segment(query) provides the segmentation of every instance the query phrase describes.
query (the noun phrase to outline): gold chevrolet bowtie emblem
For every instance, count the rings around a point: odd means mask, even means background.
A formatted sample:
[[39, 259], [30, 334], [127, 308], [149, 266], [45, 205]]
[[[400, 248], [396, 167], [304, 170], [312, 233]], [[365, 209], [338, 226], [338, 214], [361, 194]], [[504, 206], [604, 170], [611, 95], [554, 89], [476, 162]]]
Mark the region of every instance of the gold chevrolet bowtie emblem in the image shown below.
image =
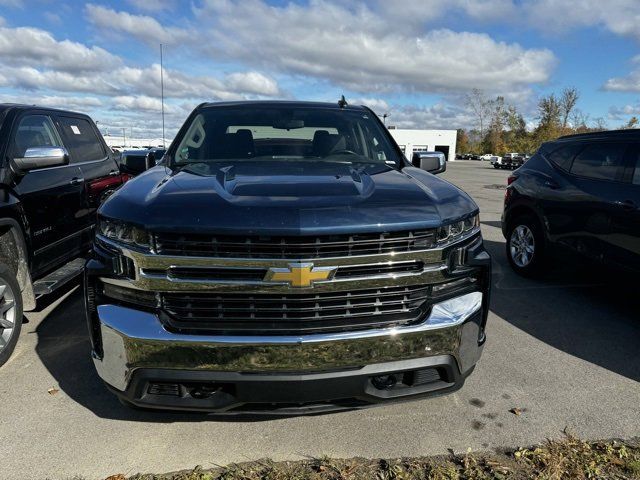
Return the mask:
[[338, 267], [314, 267], [312, 263], [292, 263], [286, 268], [279, 268], [273, 267], [269, 269], [264, 279], [265, 282], [286, 282], [292, 287], [311, 287], [315, 281], [327, 280], [332, 278]]

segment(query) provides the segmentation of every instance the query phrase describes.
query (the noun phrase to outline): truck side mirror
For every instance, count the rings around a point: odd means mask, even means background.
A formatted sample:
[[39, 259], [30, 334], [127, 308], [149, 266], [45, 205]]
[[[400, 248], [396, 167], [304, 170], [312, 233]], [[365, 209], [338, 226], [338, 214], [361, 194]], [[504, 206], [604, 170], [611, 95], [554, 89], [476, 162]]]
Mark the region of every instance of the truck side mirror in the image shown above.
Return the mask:
[[156, 165], [156, 160], [155, 155], [153, 152], [149, 152], [146, 157], [146, 160], [145, 164], [146, 170], [150, 169]]
[[446, 171], [446, 163], [444, 154], [438, 153], [414, 152], [412, 156], [412, 165], [435, 175]]
[[31, 170], [42, 168], [65, 165], [69, 163], [69, 156], [67, 150], [63, 147], [53, 147], [48, 146], [44, 147], [37, 147], [27, 148], [23, 156], [14, 158], [13, 162], [18, 172], [22, 173]]
[[152, 153], [144, 154], [125, 154], [122, 155], [120, 162], [120, 172], [132, 175], [137, 175], [142, 173], [155, 165], [155, 158]]

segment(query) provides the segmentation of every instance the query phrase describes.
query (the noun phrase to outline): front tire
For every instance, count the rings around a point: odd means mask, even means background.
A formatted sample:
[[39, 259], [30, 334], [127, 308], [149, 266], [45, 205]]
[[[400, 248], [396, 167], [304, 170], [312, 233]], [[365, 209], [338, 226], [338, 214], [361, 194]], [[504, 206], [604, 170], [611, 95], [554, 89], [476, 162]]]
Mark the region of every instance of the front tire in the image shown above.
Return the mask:
[[537, 277], [541, 272], [545, 264], [545, 247], [543, 231], [537, 219], [531, 215], [521, 215], [510, 222], [507, 234], [506, 249], [506, 254], [509, 262], [514, 271], [520, 275], [527, 277]]
[[0, 265], [0, 366], [7, 362], [14, 350], [19, 337], [22, 325], [23, 306], [21, 292], [15, 275], [4, 265]]

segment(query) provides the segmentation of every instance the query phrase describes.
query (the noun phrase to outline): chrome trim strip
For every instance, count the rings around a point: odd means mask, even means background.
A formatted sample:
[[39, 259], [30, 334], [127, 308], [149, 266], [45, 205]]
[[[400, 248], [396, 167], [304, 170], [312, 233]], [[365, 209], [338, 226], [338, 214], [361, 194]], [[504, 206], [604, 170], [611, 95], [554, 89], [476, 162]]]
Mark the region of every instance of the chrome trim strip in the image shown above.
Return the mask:
[[45, 251], [57, 246], [62, 243], [72, 238], [81, 236], [83, 234], [95, 228], [92, 224], [91, 226], [85, 227], [71, 234], [57, 240], [49, 244], [34, 251], [34, 255], [38, 255]]
[[[131, 280], [102, 278], [104, 282], [139, 290], [162, 291], [187, 291], [220, 290], [274, 293], [281, 292], [291, 292], [294, 288], [284, 283], [270, 283], [263, 280], [193, 279], [181, 277], [176, 278], [169, 275], [172, 268], [259, 269], [288, 269], [291, 263], [312, 263], [317, 268], [338, 268], [398, 264], [409, 262], [421, 262], [424, 266], [421, 271], [393, 272], [353, 277], [335, 278], [319, 281], [308, 287], [295, 287], [296, 291], [315, 291], [322, 292], [346, 289], [363, 289], [380, 287], [438, 283], [446, 281], [446, 272], [448, 268], [448, 260], [443, 252], [453, 244], [431, 249], [406, 252], [392, 252], [379, 254], [311, 259], [267, 259], [176, 256], [159, 255], [127, 247], [98, 234], [97, 240], [132, 260], [135, 266], [136, 278]], [[479, 233], [474, 231], [454, 243], [466, 241]], [[167, 273], [148, 273], [147, 270], [159, 270]]]
[[165, 277], [145, 274], [134, 280], [99, 277], [102, 282], [129, 288], [149, 291], [217, 291], [221, 290], [231, 293], [245, 292], [264, 293], [284, 293], [325, 292], [388, 287], [399, 287], [420, 284], [427, 284], [440, 283], [446, 281], [447, 266], [443, 264], [429, 267], [418, 273], [407, 272], [360, 277], [346, 278], [335, 278], [331, 280], [314, 282], [313, 286], [301, 288], [289, 287], [287, 284], [248, 280], [229, 280], [173, 279]]

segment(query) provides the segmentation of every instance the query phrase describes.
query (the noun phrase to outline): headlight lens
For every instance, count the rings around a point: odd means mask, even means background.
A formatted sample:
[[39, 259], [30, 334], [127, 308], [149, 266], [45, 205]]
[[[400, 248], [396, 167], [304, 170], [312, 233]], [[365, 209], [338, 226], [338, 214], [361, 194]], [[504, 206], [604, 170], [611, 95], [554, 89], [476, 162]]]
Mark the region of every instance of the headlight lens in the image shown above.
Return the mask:
[[443, 244], [453, 242], [468, 234], [479, 227], [479, 214], [454, 223], [440, 227], [437, 233], [437, 240], [439, 244]]
[[132, 225], [117, 221], [102, 218], [98, 222], [98, 233], [103, 236], [111, 240], [121, 243], [146, 249], [150, 249], [149, 235], [146, 231]]

